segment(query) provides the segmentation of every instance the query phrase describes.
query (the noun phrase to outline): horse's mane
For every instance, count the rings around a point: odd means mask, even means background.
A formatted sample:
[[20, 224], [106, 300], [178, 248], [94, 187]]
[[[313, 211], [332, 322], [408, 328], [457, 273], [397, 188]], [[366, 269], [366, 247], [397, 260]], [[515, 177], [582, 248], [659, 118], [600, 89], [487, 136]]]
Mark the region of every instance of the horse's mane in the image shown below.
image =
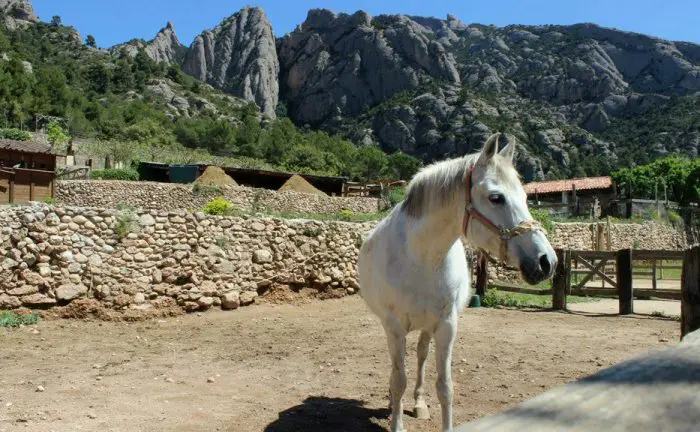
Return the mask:
[[420, 218], [432, 208], [443, 207], [453, 201], [459, 189], [464, 187], [467, 167], [478, 158], [479, 152], [463, 157], [445, 160], [434, 163], [423, 168], [415, 175], [408, 185], [405, 198], [401, 205], [403, 210], [409, 215], [416, 218]]

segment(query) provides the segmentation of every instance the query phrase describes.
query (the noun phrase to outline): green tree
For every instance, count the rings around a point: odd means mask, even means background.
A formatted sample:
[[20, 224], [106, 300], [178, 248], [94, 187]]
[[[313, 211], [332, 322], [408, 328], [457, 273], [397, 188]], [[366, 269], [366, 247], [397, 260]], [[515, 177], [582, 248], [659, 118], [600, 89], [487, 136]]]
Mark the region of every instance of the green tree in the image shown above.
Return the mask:
[[151, 161], [158, 161], [162, 156], [162, 150], [173, 146], [175, 142], [175, 138], [171, 131], [163, 125], [152, 119], [145, 119], [126, 128], [123, 134], [126, 141], [137, 143], [142, 151], [150, 157]]
[[57, 122], [53, 121], [48, 124], [47, 129], [47, 135], [48, 142], [52, 144], [56, 148], [63, 151], [66, 145], [70, 140], [70, 138], [65, 132], [62, 126]]
[[92, 35], [87, 35], [86, 40], [86, 45], [93, 48], [96, 48], [97, 46], [95, 37]]
[[401, 152], [392, 153], [388, 158], [388, 173], [397, 179], [404, 180], [410, 180], [415, 174], [421, 166], [421, 162], [416, 158]]
[[358, 150], [358, 158], [356, 168], [356, 176], [363, 181], [372, 181], [380, 179], [387, 168], [388, 163], [386, 154], [376, 147], [372, 146], [364, 146]]
[[51, 25], [56, 27], [61, 26], [62, 22], [61, 17], [57, 15], [54, 15], [51, 20]]

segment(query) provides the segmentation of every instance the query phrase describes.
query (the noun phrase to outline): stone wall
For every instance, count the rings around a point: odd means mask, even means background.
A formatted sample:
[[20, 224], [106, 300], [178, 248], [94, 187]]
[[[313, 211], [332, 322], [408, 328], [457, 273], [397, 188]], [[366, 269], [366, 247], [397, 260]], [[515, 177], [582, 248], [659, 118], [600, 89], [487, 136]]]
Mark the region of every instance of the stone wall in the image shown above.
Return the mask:
[[[640, 224], [610, 224], [611, 242], [611, 250], [616, 250], [629, 248], [655, 250], [680, 250], [685, 248], [687, 244], [684, 234], [670, 226], [652, 222]], [[596, 232], [598, 228], [605, 229], [605, 223], [555, 223], [555, 231], [549, 235], [550, 241], [555, 248], [564, 248], [580, 250], [589, 250], [596, 249], [595, 244]], [[606, 245], [604, 240], [601, 240], [603, 250]]]
[[368, 225], [339, 222], [295, 221], [208, 216], [202, 213], [146, 211], [132, 214], [111, 210], [88, 208], [55, 207], [39, 204], [34, 206], [6, 208], [0, 212], [0, 240], [2, 247], [0, 286], [0, 309], [19, 307], [46, 307], [85, 297], [98, 299], [108, 308], [147, 308], [169, 299], [189, 311], [218, 306], [228, 309], [251, 303], [260, 291], [276, 283], [294, 287], [309, 287], [342, 295], [356, 291], [355, 265], [361, 232], [367, 232]]
[[[146, 309], [165, 304], [178, 305], [188, 311], [203, 310], [215, 306], [230, 309], [253, 302], [258, 293], [278, 289], [296, 291], [306, 287], [324, 295], [339, 296], [356, 293], [356, 263], [359, 245], [374, 223], [356, 223], [208, 216], [200, 212], [144, 210], [137, 211], [36, 205], [0, 208], [0, 309], [21, 307], [48, 307], [81, 298], [98, 299], [105, 307], [119, 309]], [[684, 237], [669, 227], [651, 223], [612, 225], [613, 248], [679, 249], [684, 247]], [[592, 249], [592, 224], [557, 224], [550, 238], [554, 246], [578, 249]], [[491, 265], [491, 278], [506, 279], [518, 277]]]
[[336, 213], [347, 209], [355, 213], [373, 213], [378, 211], [379, 200], [375, 198], [347, 197], [333, 197], [288, 191], [280, 193], [271, 190], [239, 186], [223, 187], [221, 193], [194, 191], [192, 185], [151, 182], [80, 180], [64, 180], [57, 182], [56, 200], [59, 204], [68, 206], [114, 208], [119, 204], [126, 204], [137, 208], [168, 211], [177, 210], [199, 210], [208, 202], [220, 195], [231, 201], [235, 208], [242, 211], [249, 211], [255, 206], [259, 209], [265, 208], [277, 212], [297, 212]]

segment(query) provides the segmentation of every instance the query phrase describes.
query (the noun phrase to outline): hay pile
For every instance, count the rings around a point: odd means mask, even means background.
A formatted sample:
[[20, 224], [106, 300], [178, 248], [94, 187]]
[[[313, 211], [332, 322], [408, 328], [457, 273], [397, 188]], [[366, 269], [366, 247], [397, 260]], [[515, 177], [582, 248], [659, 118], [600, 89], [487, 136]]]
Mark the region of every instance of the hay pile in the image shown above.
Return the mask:
[[213, 166], [208, 166], [202, 175], [196, 179], [195, 183], [222, 186], [238, 186], [238, 184], [220, 168]]
[[308, 182], [302, 177], [298, 175], [294, 175], [277, 191], [280, 192], [291, 191], [310, 194], [315, 194], [324, 196], [328, 196], [325, 193], [317, 189]]

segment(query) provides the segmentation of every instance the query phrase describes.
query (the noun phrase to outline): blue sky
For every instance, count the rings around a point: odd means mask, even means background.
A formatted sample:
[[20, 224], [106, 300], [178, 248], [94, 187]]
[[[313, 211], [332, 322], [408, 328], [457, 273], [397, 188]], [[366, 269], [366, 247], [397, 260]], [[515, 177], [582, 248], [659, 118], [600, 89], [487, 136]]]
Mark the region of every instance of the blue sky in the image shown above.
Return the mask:
[[84, 38], [88, 33], [95, 36], [99, 46], [106, 47], [134, 38], [151, 39], [168, 20], [172, 21], [182, 44], [189, 45], [202, 30], [213, 27], [223, 19], [246, 5], [260, 6], [267, 12], [277, 36], [281, 36], [292, 30], [305, 19], [308, 10], [312, 8], [325, 8], [338, 12], [353, 12], [364, 9], [373, 15], [384, 13], [397, 13], [445, 18], [447, 13], [452, 13], [467, 23], [494, 24], [500, 26], [511, 24], [570, 24], [580, 22], [592, 22], [603, 26], [644, 33], [668, 39], [700, 43], [700, 0], [479, 0], [389, 0], [357, 1], [269, 0], [249, 2], [239, 2], [228, 0], [200, 0], [195, 2], [182, 0], [121, 0], [117, 1], [75, 0], [33, 0], [36, 12], [43, 21], [50, 21], [52, 15], [61, 15], [64, 24], [75, 26]]

